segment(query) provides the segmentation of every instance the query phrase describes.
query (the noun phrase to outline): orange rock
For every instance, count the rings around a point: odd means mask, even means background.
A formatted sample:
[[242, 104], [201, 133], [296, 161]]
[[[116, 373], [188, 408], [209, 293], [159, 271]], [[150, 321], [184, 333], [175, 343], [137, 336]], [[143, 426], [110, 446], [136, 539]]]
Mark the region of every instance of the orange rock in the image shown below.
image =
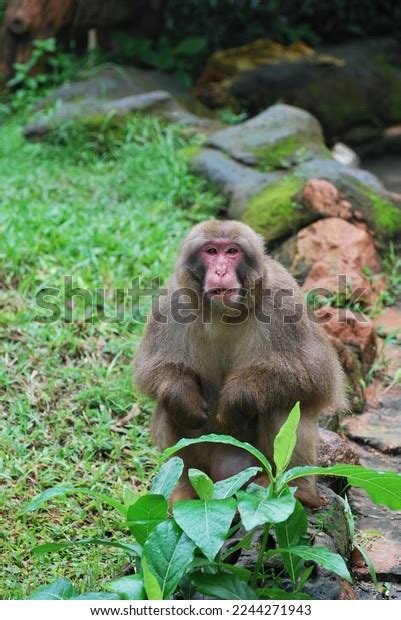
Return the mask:
[[371, 284], [364, 273], [366, 269], [372, 274], [378, 274], [380, 270], [380, 265], [373, 240], [367, 231], [339, 218], [335, 217], [318, 221], [302, 229], [297, 236], [297, 252], [302, 262], [311, 265], [303, 286], [304, 290], [325, 289], [328, 295], [332, 294], [352, 292], [354, 301], [361, 301], [369, 305], [373, 303], [376, 296]]
[[[363, 371], [367, 372], [375, 360], [377, 348], [377, 342], [375, 328], [371, 320], [363, 314], [340, 308], [325, 307], [319, 309], [315, 313], [321, 320], [324, 328], [327, 333], [333, 340], [335, 345], [337, 340], [344, 345], [350, 347], [357, 352], [362, 364]], [[352, 365], [352, 359], [349, 355], [348, 362], [348, 366]]]
[[300, 201], [302, 205], [306, 208], [324, 217], [338, 217], [347, 220], [352, 219], [352, 205], [338, 189], [330, 182], [324, 179], [312, 179], [304, 185]]

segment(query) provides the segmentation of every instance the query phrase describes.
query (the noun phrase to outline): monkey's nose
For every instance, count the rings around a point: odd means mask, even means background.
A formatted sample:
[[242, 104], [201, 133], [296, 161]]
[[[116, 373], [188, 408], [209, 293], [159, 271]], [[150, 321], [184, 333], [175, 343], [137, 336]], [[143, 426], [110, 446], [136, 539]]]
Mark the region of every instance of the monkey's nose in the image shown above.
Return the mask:
[[26, 34], [29, 29], [29, 24], [23, 19], [19, 17], [17, 17], [8, 22], [7, 27], [10, 33], [17, 36], [22, 36], [20, 35]]
[[221, 266], [223, 267], [217, 267], [215, 270], [216, 275], [220, 277], [222, 277], [227, 274], [227, 270], [225, 266]]

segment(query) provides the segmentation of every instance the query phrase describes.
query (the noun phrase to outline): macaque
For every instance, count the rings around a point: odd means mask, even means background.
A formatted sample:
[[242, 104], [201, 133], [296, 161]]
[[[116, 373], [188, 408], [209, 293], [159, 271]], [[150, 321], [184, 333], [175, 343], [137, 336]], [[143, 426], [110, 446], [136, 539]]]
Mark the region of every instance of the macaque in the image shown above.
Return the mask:
[[[194, 226], [184, 241], [174, 274], [165, 292], [155, 304], [135, 360], [135, 377], [138, 388], [157, 402], [152, 423], [152, 439], [162, 450], [184, 437], [192, 438], [211, 433], [224, 433], [257, 446], [273, 465], [273, 441], [295, 403], [300, 400], [301, 418], [291, 466], [315, 464], [317, 433], [316, 418], [325, 407], [345, 408], [346, 404], [343, 373], [336, 354], [323, 330], [306, 306], [301, 289], [287, 270], [265, 253], [263, 239], [245, 224], [235, 221], [209, 221]], [[216, 482], [258, 463], [243, 449], [220, 444], [203, 443], [188, 447], [180, 452], [186, 468], [194, 467], [203, 470]], [[308, 507], [318, 507], [324, 501], [317, 493], [313, 479], [298, 479], [296, 496]], [[173, 493], [171, 502], [195, 496], [185, 473]], [[268, 481], [263, 475], [254, 482], [266, 485]]]

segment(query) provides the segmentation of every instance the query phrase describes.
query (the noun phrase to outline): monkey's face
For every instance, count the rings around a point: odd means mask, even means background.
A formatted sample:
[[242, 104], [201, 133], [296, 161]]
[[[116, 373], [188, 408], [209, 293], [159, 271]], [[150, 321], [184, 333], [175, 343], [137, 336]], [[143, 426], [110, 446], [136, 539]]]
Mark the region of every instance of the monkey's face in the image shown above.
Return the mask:
[[239, 268], [244, 259], [244, 253], [240, 245], [228, 239], [213, 239], [203, 244], [199, 251], [199, 258], [204, 270], [204, 292], [215, 302], [220, 302], [235, 301], [241, 291], [242, 285], [238, 273]]

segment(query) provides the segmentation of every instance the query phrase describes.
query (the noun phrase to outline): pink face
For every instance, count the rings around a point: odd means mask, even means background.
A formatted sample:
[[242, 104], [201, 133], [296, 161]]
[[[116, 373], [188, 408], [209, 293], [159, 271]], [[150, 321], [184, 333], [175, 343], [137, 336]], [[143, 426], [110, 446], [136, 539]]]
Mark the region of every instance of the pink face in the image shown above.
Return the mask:
[[206, 269], [205, 280], [205, 291], [210, 296], [221, 299], [228, 298], [239, 289], [241, 285], [238, 278], [236, 269], [243, 257], [243, 251], [239, 245], [227, 239], [216, 239], [206, 243], [200, 248], [200, 257]]

